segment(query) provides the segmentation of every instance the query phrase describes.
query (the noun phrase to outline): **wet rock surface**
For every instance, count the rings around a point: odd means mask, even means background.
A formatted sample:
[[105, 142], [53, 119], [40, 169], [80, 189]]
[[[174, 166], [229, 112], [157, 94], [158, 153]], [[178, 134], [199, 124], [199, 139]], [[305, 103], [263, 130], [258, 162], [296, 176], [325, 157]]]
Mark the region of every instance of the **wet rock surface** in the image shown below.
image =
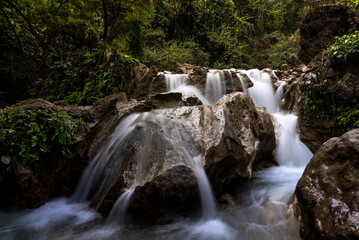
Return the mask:
[[303, 239], [359, 239], [359, 198], [358, 194], [359, 190], [359, 129], [355, 129], [339, 137], [333, 138], [324, 143], [312, 159], [308, 165], [297, 185], [292, 201], [297, 201], [297, 211], [300, 217], [300, 232]]
[[[273, 152], [275, 148], [274, 130], [269, 114], [263, 109], [256, 110], [252, 101], [245, 93], [233, 93], [226, 96], [215, 106], [200, 106], [175, 108], [146, 113], [139, 116], [142, 120], [136, 124], [134, 129], [126, 138], [122, 147], [112, 155], [122, 157], [110, 159], [107, 172], [109, 176], [101, 185], [105, 187], [95, 195], [91, 205], [104, 213], [108, 212], [113, 204], [124, 190], [136, 186], [133, 200], [129, 203], [130, 215], [136, 218], [157, 220], [164, 217], [185, 211], [187, 202], [196, 202], [198, 198], [198, 191], [197, 180], [192, 177], [196, 175], [196, 164], [193, 160], [199, 158], [203, 163], [216, 195], [223, 193], [234, 181], [251, 177], [252, 170], [277, 165]], [[177, 195], [180, 188], [182, 193], [179, 200]], [[153, 203], [151, 208], [145, 208], [149, 203]], [[146, 205], [144, 201], [150, 202]]]

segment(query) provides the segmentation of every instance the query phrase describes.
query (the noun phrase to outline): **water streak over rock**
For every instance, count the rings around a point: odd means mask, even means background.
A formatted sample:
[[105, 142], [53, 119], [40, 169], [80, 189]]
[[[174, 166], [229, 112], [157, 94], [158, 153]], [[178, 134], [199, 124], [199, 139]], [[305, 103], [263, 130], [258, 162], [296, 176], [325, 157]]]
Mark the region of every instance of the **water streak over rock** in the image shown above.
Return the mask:
[[[221, 99], [216, 106], [205, 106], [185, 107], [161, 110], [141, 114], [133, 127], [134, 128], [124, 140], [122, 146], [114, 152], [108, 163], [106, 173], [110, 174], [105, 183], [99, 184], [105, 186], [93, 197], [92, 206], [97, 207], [102, 212], [108, 212], [118, 197], [124, 191], [121, 189], [137, 186], [133, 195], [133, 199], [129, 204], [129, 214], [135, 215], [143, 220], [147, 219], [151, 220], [162, 217], [172, 215], [187, 208], [189, 202], [195, 203], [198, 196], [195, 166], [188, 158], [186, 150], [192, 158], [200, 155], [204, 156], [203, 163], [216, 195], [220, 194], [236, 180], [243, 178], [250, 178], [253, 168], [258, 169], [269, 166], [277, 165], [273, 152], [275, 148], [274, 130], [270, 116], [264, 109], [257, 110], [249, 96], [243, 93], [233, 93]], [[122, 161], [119, 166], [116, 161]], [[180, 191], [182, 197], [177, 197]], [[151, 205], [151, 208], [145, 207]]]

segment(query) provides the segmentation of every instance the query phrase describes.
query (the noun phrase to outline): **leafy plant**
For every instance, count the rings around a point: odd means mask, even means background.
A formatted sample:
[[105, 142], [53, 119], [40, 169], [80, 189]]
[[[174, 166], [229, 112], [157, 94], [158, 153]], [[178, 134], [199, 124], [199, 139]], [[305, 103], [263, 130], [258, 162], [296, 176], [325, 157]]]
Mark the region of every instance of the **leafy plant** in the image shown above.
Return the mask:
[[132, 67], [139, 64], [139, 61], [131, 56], [127, 55], [113, 54], [115, 60], [105, 63], [100, 66], [98, 71], [88, 78], [83, 87], [80, 87], [74, 91], [67, 94], [64, 98], [66, 102], [76, 105], [87, 105], [92, 104], [98, 100], [98, 99], [119, 91], [119, 90], [123, 89], [126, 83], [126, 76]]
[[83, 120], [74, 118], [67, 114], [60, 111], [49, 108], [43, 109], [37, 109], [17, 110], [9, 108], [0, 115], [0, 128], [5, 132], [0, 139], [0, 149], [1, 160], [3, 164], [9, 164], [12, 158], [19, 156], [23, 163], [25, 164], [37, 161], [45, 154], [48, 153], [57, 148], [64, 149], [72, 143], [72, 137], [84, 124]]
[[204, 52], [199, 46], [199, 45], [191, 41], [182, 42], [173, 40], [165, 43], [163, 47], [159, 49], [147, 49], [145, 52], [145, 63], [149, 65], [155, 65], [161, 70], [173, 70], [175, 63], [187, 63], [204, 66], [208, 66], [209, 62], [209, 54]]
[[341, 62], [346, 63], [350, 61], [354, 61], [359, 58], [359, 31], [355, 31], [354, 33], [346, 35], [344, 35], [336, 39], [338, 40], [325, 51], [334, 62]]
[[153, 98], [151, 96], [147, 96], [145, 99], [145, 103], [148, 105], [153, 105]]

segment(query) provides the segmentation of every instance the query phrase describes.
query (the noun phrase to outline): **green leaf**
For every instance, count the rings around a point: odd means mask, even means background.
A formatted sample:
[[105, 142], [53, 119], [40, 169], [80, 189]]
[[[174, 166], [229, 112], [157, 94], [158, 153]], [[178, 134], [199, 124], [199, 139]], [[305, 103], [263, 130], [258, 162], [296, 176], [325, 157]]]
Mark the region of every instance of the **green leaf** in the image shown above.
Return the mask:
[[4, 139], [6, 135], [6, 133], [5, 129], [1, 128], [0, 131], [0, 140]]
[[5, 155], [1, 157], [1, 160], [4, 164], [8, 165], [10, 163], [11, 159], [12, 158], [8, 155]]

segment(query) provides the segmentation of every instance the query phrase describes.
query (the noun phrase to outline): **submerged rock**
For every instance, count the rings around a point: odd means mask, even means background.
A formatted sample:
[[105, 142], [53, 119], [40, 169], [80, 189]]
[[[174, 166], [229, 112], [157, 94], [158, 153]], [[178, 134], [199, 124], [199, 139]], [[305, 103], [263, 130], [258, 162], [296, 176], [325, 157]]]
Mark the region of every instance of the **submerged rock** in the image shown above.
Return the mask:
[[300, 217], [300, 231], [302, 239], [358, 239], [359, 237], [359, 168], [359, 129], [355, 129], [339, 137], [333, 138], [324, 143], [311, 160], [297, 185], [292, 201], [297, 207], [297, 211]]

